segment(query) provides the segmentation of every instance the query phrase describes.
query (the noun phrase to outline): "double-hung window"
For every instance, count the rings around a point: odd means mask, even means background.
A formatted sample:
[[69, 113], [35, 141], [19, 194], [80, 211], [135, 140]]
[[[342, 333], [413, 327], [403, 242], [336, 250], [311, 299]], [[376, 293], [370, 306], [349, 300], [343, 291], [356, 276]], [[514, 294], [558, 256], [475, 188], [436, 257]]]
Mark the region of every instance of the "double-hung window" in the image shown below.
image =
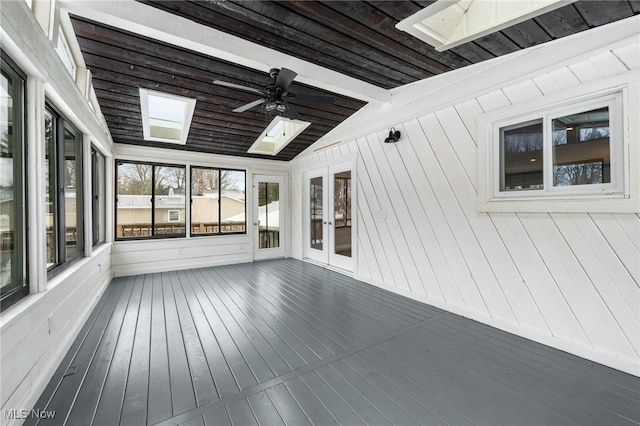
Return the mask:
[[46, 216], [46, 259], [48, 271], [52, 271], [59, 266], [76, 259], [84, 256], [83, 162], [83, 148], [82, 133], [78, 130], [63, 116], [57, 113], [51, 106], [47, 105], [44, 116], [45, 136]]
[[5, 55], [1, 55], [0, 96], [0, 307], [2, 311], [28, 293], [26, 256], [25, 195], [25, 149], [24, 136], [25, 76]]
[[185, 217], [186, 203], [186, 166], [181, 166], [117, 160], [116, 165], [117, 196], [116, 201], [116, 240], [149, 238], [186, 237]]

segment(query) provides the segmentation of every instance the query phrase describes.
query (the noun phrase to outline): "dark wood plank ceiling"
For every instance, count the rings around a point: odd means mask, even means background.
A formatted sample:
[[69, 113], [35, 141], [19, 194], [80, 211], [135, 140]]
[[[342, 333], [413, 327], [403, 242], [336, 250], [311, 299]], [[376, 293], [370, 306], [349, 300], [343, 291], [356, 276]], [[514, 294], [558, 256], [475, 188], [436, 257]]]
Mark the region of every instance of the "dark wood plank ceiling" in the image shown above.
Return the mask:
[[[81, 18], [72, 16], [72, 23], [87, 66], [92, 72], [94, 89], [113, 138], [114, 142], [173, 148], [220, 154], [289, 160], [295, 156], [364, 105], [364, 102], [324, 91], [294, 82], [290, 87], [290, 91], [297, 94], [320, 95], [334, 95], [334, 104], [320, 104], [292, 102], [301, 119], [312, 123], [305, 131], [275, 157], [246, 153], [249, 148], [272, 119], [257, 107], [243, 113], [233, 113], [233, 109], [260, 97], [253, 94], [213, 85], [212, 80], [219, 79], [260, 89], [270, 81], [268, 74], [237, 65]], [[143, 141], [139, 94], [139, 87], [197, 99], [196, 107], [186, 146]]]
[[[640, 0], [580, 1], [442, 53], [394, 27], [396, 23], [433, 2], [427, 1], [145, 1], [140, 2], [372, 84], [389, 89], [625, 18], [640, 13]], [[152, 145], [143, 141], [138, 91], [140, 87], [196, 98], [198, 102], [187, 144], [183, 149], [231, 155], [262, 157], [245, 153], [271, 119], [257, 108], [241, 114], [230, 112], [234, 108], [257, 98], [253, 94], [212, 85], [211, 81], [216, 78], [261, 89], [270, 80], [267, 74], [81, 18], [71, 17], [87, 67], [91, 69], [97, 96], [115, 142]], [[314, 123], [274, 159], [288, 161], [363, 106], [363, 102], [336, 94], [336, 103], [332, 105], [294, 103], [301, 118]], [[320, 95], [329, 93], [294, 82], [291, 92]]]
[[555, 39], [637, 14], [640, 7], [640, 1], [592, 0], [579, 1], [541, 16], [444, 52], [437, 52], [434, 48], [395, 28], [396, 23], [434, 2], [431, 1], [193, 1], [137, 0], [144, 3], [253, 42], [279, 50], [293, 56], [388, 89]]

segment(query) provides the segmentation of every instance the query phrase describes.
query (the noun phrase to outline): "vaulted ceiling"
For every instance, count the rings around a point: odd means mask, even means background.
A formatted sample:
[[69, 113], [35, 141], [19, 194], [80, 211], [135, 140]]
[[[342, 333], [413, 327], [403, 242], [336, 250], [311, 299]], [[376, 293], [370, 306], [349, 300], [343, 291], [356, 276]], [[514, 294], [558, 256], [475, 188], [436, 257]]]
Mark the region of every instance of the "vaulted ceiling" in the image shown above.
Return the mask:
[[[194, 32], [203, 26], [226, 33], [315, 65], [316, 69], [333, 71], [381, 89], [389, 89], [622, 19], [640, 13], [640, 1], [579, 1], [444, 52], [438, 52], [430, 46], [395, 28], [396, 23], [429, 5], [432, 1], [166, 1], [139, 1], [152, 10], [164, 10], [167, 21], [176, 16], [192, 21]], [[94, 88], [114, 141], [118, 143], [162, 146], [161, 142], [144, 142], [138, 88], [142, 87], [197, 99], [193, 121], [186, 145], [177, 148], [211, 153], [290, 160], [363, 106], [367, 97], [346, 96], [337, 88], [335, 93], [296, 82], [290, 88], [292, 93], [313, 95], [331, 95], [335, 97], [333, 105], [291, 101], [301, 119], [313, 123], [276, 157], [247, 154], [247, 150], [272, 119], [258, 108], [235, 114], [233, 109], [256, 99], [253, 93], [213, 85], [212, 81], [217, 79], [261, 89], [271, 80], [266, 72], [194, 51], [156, 38], [151, 38], [102, 23], [85, 12], [82, 16], [70, 15], [86, 65], [92, 71]], [[252, 51], [236, 52], [251, 58]], [[282, 67], [278, 62], [271, 67]]]

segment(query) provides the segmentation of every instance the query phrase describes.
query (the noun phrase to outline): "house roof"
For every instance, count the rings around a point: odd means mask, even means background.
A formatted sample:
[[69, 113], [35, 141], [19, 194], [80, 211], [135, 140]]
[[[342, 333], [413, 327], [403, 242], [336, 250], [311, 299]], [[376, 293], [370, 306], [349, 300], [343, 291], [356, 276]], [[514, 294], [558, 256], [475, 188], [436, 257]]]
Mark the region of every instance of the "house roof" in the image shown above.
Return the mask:
[[[394, 27], [398, 22], [432, 3], [428, 1], [154, 1], [129, 1], [62, 2], [62, 8], [68, 8], [84, 61], [92, 73], [94, 88], [114, 142], [141, 145], [163, 145], [143, 140], [138, 88], [142, 87], [197, 99], [193, 123], [185, 146], [169, 146], [173, 148], [232, 155], [290, 160], [369, 102], [386, 102], [391, 89], [635, 15], [640, 13], [639, 2], [614, 0], [601, 1], [581, 0], [446, 51], [441, 52]], [[299, 73], [290, 90], [298, 94], [335, 96], [335, 102], [330, 105], [292, 101], [301, 119], [313, 124], [274, 158], [246, 152], [272, 118], [256, 108], [234, 114], [233, 109], [256, 99], [255, 93], [213, 85], [215, 79], [260, 89], [269, 82], [268, 69], [286, 67]]]

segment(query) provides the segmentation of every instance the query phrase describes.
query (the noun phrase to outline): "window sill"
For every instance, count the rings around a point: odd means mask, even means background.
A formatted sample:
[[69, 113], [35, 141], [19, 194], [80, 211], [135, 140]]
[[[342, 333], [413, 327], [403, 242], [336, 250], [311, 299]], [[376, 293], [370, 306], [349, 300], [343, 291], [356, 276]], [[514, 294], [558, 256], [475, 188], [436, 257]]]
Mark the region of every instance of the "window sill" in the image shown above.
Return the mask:
[[626, 196], [618, 194], [606, 194], [601, 195], [568, 196], [564, 195], [559, 196], [521, 197], [517, 198], [513, 197], [497, 198], [478, 202], [478, 212], [492, 212], [533, 213], [537, 212], [552, 213], [636, 213], [640, 211], [640, 198]]

